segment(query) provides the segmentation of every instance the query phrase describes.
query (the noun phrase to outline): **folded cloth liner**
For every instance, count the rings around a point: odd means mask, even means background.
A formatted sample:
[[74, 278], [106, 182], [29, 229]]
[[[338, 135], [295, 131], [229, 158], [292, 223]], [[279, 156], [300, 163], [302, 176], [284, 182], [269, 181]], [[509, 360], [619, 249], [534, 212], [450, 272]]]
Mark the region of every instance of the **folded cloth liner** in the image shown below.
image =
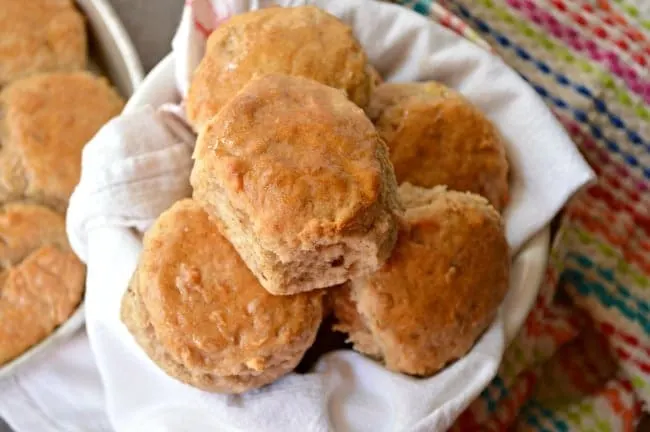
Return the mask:
[[[148, 227], [158, 214], [177, 200], [190, 194], [188, 179], [191, 167], [192, 136], [180, 131], [178, 110], [130, 106], [124, 114], [103, 128], [84, 150], [81, 182], [72, 197], [68, 214], [68, 232], [73, 248], [88, 265], [86, 308], [88, 336], [104, 386], [108, 417], [118, 431], [306, 431], [430, 431], [446, 429], [495, 375], [504, 350], [503, 319], [500, 315], [468, 355], [429, 379], [417, 379], [389, 372], [375, 362], [353, 352], [333, 352], [320, 359], [312, 373], [304, 375], [292, 374], [265, 388], [235, 397], [203, 392], [168, 377], [147, 358], [119, 320], [120, 301], [137, 262], [142, 243], [138, 232]], [[550, 220], [572, 194], [592, 178], [592, 172], [536, 93], [498, 58], [423, 17], [395, 5], [362, 0], [282, 0], [281, 5], [315, 4], [349, 23], [377, 69], [389, 81], [437, 80], [460, 91], [489, 116], [504, 136], [512, 169], [511, 200], [505, 213], [508, 240], [513, 253]], [[203, 53], [205, 38], [196, 26], [211, 28], [228, 15], [263, 6], [260, 2], [195, 0], [187, 4], [173, 44], [177, 85], [181, 94], [187, 92], [188, 78]], [[58, 374], [56, 364], [25, 369], [17, 378], [24, 392], [30, 392], [41, 407], [48, 407], [50, 402], [25, 385], [31, 376]], [[59, 394], [74, 393], [75, 381], [60, 386]], [[10, 419], [9, 405], [0, 401], [0, 413]], [[533, 286], [517, 286], [510, 289], [537, 289]], [[57, 416], [43, 408], [43, 416]], [[85, 431], [83, 422], [75, 426]], [[63, 410], [60, 399], [55, 406]]]

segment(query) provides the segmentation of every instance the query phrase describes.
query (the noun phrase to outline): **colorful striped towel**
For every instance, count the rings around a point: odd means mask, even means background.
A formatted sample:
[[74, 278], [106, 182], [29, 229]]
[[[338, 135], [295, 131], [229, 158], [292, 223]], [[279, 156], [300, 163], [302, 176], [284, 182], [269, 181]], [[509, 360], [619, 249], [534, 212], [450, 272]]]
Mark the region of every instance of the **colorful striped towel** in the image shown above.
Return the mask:
[[454, 430], [609, 431], [634, 431], [650, 401], [650, 9], [649, 0], [454, 0], [437, 3], [424, 0], [400, 2], [422, 14], [428, 15], [478, 43], [488, 46], [521, 74], [533, 86], [563, 124], [599, 176], [598, 182], [574, 198], [559, 218], [546, 278], [533, 311], [507, 352], [497, 377], [456, 423]]

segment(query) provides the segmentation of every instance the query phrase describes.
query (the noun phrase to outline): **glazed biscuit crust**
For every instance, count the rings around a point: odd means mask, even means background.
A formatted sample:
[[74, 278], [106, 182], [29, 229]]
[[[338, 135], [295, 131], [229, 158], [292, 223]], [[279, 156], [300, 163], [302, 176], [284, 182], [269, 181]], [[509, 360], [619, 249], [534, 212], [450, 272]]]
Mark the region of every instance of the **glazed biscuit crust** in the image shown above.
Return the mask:
[[205, 211], [193, 200], [182, 200], [162, 214], [145, 236], [143, 251], [129, 290], [123, 300], [122, 319], [149, 356], [169, 374], [187, 383], [207, 390], [237, 393], [269, 383], [293, 369], [314, 339], [323, 316], [321, 292], [287, 297], [272, 296], [263, 289]]
[[[480, 196], [465, 193], [448, 192], [441, 188], [426, 192], [407, 184], [399, 189], [404, 202], [414, 205], [406, 210], [405, 222], [392, 256], [380, 270], [371, 276], [352, 280], [348, 290], [333, 290], [334, 310], [339, 322], [338, 329], [348, 333], [357, 350], [383, 360], [389, 370], [417, 375], [428, 376], [465, 354], [491, 322], [508, 288], [509, 264], [508, 248], [499, 214]], [[407, 196], [413, 193], [417, 194], [413, 200]]]
[[83, 70], [86, 64], [86, 37], [83, 19], [71, 0], [30, 0], [26, 1], [0, 0], [0, 27], [2, 31], [2, 40], [0, 44], [0, 88], [12, 81], [40, 72]]
[[85, 273], [84, 266], [71, 251], [67, 242], [63, 217], [44, 207], [24, 204], [12, 204], [4, 207], [0, 217], [0, 268], [0, 365], [10, 361], [44, 338], [69, 317], [80, 302], [83, 292]]
[[418, 186], [430, 188], [439, 185], [446, 185], [453, 190], [473, 192], [487, 198], [498, 211], [505, 207], [508, 197], [508, 164], [503, 143], [498, 131], [480, 111], [458, 93], [436, 82], [403, 84], [387, 83], [379, 86], [373, 94], [367, 112], [389, 147], [391, 161], [394, 166], [398, 183], [408, 182]]
[[[384, 144], [362, 110], [347, 100], [342, 92], [307, 79], [282, 75], [269, 75], [251, 82], [210, 121], [199, 136], [194, 154], [195, 164], [191, 177], [195, 198], [208, 210], [224, 222], [224, 232], [265, 287], [276, 294], [285, 294], [343, 283], [351, 273], [369, 270], [356, 267], [365, 259], [369, 268], [374, 270], [388, 255], [395, 239], [393, 214], [398, 208], [395, 196], [395, 181]], [[356, 265], [349, 261], [331, 266], [326, 261], [352, 258], [353, 253], [365, 254]], [[304, 269], [295, 269], [295, 274], [282, 274], [287, 264], [302, 261]], [[305, 279], [310, 272], [326, 277], [330, 269], [332, 280]], [[317, 271], [311, 264], [328, 266]]]
[[123, 106], [123, 101], [104, 79], [97, 78], [86, 72], [37, 75], [17, 82], [5, 88], [0, 94], [0, 194], [0, 203], [24, 198], [46, 204], [62, 212], [66, 209], [68, 199], [79, 180], [82, 148], [99, 129], [105, 123], [120, 112]]
[[291, 8], [272, 7], [234, 16], [217, 28], [209, 38], [205, 55], [193, 76], [187, 100], [187, 110], [188, 118], [197, 131], [212, 117], [251, 79], [273, 73], [279, 73], [305, 77], [345, 91], [351, 100], [362, 107], [367, 104], [372, 86], [372, 80], [366, 68], [366, 55], [354, 37], [350, 28], [333, 16], [313, 6], [303, 6]]

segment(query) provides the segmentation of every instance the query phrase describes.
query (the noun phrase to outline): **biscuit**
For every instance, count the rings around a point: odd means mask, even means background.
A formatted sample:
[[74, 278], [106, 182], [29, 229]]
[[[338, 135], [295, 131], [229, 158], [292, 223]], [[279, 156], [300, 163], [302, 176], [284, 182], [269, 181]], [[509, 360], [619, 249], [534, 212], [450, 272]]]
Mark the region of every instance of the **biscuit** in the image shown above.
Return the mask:
[[367, 104], [372, 86], [372, 79], [367, 68], [366, 54], [354, 37], [351, 29], [333, 16], [313, 6], [302, 6], [291, 8], [273, 7], [236, 15], [218, 27], [209, 37], [205, 54], [192, 78], [187, 100], [187, 117], [197, 131], [212, 117], [252, 78], [274, 73], [302, 76], [345, 91], [351, 100], [362, 107]]
[[84, 266], [71, 251], [66, 238], [64, 217], [42, 206], [18, 203], [3, 206], [0, 216], [0, 365], [15, 358], [43, 339], [72, 314], [80, 302], [83, 293], [85, 274]]
[[509, 276], [509, 254], [502, 221], [497, 211], [482, 197], [468, 193], [448, 191], [443, 187], [426, 190], [405, 183], [400, 187], [399, 195], [406, 208], [405, 218], [392, 256], [380, 270], [370, 276], [352, 279], [345, 287], [329, 290], [337, 323], [335, 329], [347, 333], [356, 350], [383, 361], [389, 370], [420, 376], [430, 376], [451, 361], [466, 354], [480, 335], [492, 322], [508, 288]]
[[107, 121], [120, 112], [123, 106], [123, 101], [104, 79], [95, 77], [86, 72], [37, 75], [18, 81], [7, 87], [0, 93], [0, 203], [16, 200], [25, 199], [45, 204], [61, 212], [65, 211], [69, 197], [79, 180], [82, 148]]
[[367, 113], [388, 145], [398, 184], [405, 182], [427, 188], [446, 184], [452, 190], [472, 192], [486, 197], [498, 211], [505, 207], [508, 197], [508, 164], [502, 139], [497, 130], [484, 115], [460, 94], [436, 82], [402, 84], [387, 83], [377, 87], [367, 108]]
[[194, 196], [211, 214], [223, 222], [223, 232], [264, 287], [273, 294], [290, 294], [331, 286], [377, 269], [389, 255], [396, 238], [394, 214], [398, 211], [395, 180], [384, 144], [362, 110], [348, 100], [343, 92], [308, 79], [283, 75], [270, 75], [252, 81], [207, 124], [198, 138], [194, 153], [195, 163], [191, 176]]
[[75, 8], [71, 0], [30, 0], [26, 1], [0, 0], [0, 88], [15, 80], [40, 72], [70, 71], [83, 69], [86, 65], [87, 49], [86, 35], [82, 16]]
[[144, 237], [144, 247], [129, 288], [122, 301], [121, 318], [137, 342], [154, 362], [169, 375], [181, 381], [204, 390], [226, 393], [240, 393], [272, 382], [294, 369], [313, 342], [323, 317], [322, 296], [320, 292], [286, 296], [273, 296], [263, 289], [230, 244], [219, 232], [217, 225], [195, 201], [187, 199], [175, 204], [161, 215]]

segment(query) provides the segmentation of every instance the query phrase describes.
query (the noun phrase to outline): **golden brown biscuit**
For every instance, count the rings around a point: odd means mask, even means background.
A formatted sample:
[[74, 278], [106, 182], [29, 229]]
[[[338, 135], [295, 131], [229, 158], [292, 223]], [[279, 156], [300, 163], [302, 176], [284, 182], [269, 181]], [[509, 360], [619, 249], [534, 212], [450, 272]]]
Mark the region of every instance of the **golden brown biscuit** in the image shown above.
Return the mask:
[[406, 207], [405, 221], [392, 256], [379, 271], [368, 277], [353, 279], [343, 288], [331, 290], [335, 314], [339, 322], [336, 329], [347, 333], [356, 350], [384, 361], [388, 369], [415, 375], [427, 376], [436, 372], [447, 363], [464, 355], [493, 320], [496, 312], [508, 288], [509, 274], [509, 255], [502, 222], [498, 213], [484, 198], [468, 193], [446, 191], [444, 187], [426, 190], [405, 184], [400, 187], [399, 195]]
[[205, 55], [193, 76], [187, 100], [187, 113], [189, 121], [197, 131], [212, 117], [251, 79], [273, 73], [280, 73], [305, 77], [345, 91], [351, 100], [363, 108], [367, 104], [373, 83], [366, 67], [366, 55], [354, 37], [350, 28], [335, 17], [313, 6], [302, 6], [291, 8], [274, 7], [236, 15], [218, 27], [209, 38]]
[[40, 72], [83, 70], [86, 64], [86, 37], [83, 19], [74, 6], [72, 0], [30, 0], [26, 1], [8, 0], [0, 0], [0, 88], [12, 81]]
[[269, 75], [252, 81], [207, 124], [199, 136], [194, 154], [195, 162], [191, 177], [195, 199], [224, 224], [224, 233], [265, 288], [274, 294], [291, 294], [334, 285], [377, 269], [389, 255], [396, 238], [394, 214], [397, 209], [395, 180], [384, 144], [362, 110], [348, 100], [342, 92], [308, 79], [283, 75]]
[[14, 203], [3, 207], [0, 216], [0, 365], [10, 361], [44, 338], [69, 317], [80, 302], [83, 292], [85, 273], [84, 266], [71, 251], [66, 238], [64, 217], [42, 206]]
[[68, 198], [79, 180], [82, 148], [105, 123], [121, 111], [124, 102], [105, 80], [84, 72], [37, 75], [18, 81], [4, 89], [0, 94], [0, 194], [0, 203], [24, 198], [46, 204], [62, 212], [66, 210]]
[[272, 296], [263, 289], [205, 211], [194, 200], [179, 201], [161, 215], [144, 237], [144, 246], [137, 269], [122, 304], [122, 320], [149, 357], [168, 374], [186, 383], [205, 390], [227, 393], [240, 393], [272, 382], [294, 369], [315, 338], [323, 316], [321, 293], [310, 293], [291, 296]]
[[473, 192], [486, 197], [497, 210], [503, 210], [508, 198], [508, 164], [503, 143], [498, 131], [482, 113], [458, 93], [436, 82], [402, 84], [388, 83], [379, 86], [373, 94], [367, 112], [381, 135], [387, 142], [398, 183], [408, 182], [418, 186], [429, 188], [439, 185], [446, 185], [453, 190]]

